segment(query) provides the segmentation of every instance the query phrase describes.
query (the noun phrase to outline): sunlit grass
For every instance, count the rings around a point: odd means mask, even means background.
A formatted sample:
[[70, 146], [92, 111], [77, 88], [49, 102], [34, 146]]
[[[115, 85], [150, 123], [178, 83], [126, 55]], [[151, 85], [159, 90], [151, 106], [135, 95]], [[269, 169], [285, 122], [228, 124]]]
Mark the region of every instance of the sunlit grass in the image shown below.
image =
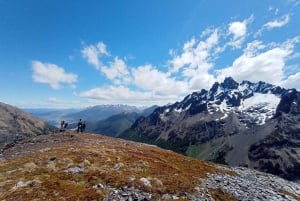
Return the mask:
[[[110, 187], [119, 188], [126, 186], [142, 190], [153, 194], [156, 199], [160, 198], [164, 193], [182, 195], [185, 193], [194, 193], [195, 187], [200, 184], [200, 178], [205, 178], [207, 173], [216, 173], [222, 171], [216, 168], [214, 164], [190, 158], [152, 146], [96, 135], [89, 135], [68, 133], [49, 136], [39, 136], [44, 140], [40, 140], [35, 143], [22, 145], [30, 147], [31, 152], [10, 158], [1, 162], [0, 167], [0, 191], [1, 189], [0, 200], [58, 200], [62, 199], [71, 200], [102, 200], [107, 193], [106, 188], [94, 188], [99, 184]], [[141, 181], [141, 177], [147, 180], [151, 183], [147, 185]], [[77, 168], [83, 172], [71, 172], [72, 168]], [[45, 146], [49, 148], [44, 150]]]

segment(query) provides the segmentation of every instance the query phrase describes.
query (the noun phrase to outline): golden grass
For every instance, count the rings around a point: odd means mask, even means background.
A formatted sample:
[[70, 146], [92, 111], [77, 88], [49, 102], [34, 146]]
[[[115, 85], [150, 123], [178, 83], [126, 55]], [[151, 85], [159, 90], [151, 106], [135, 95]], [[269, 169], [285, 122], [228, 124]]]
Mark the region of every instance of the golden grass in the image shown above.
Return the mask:
[[[107, 192], [106, 189], [92, 188], [98, 184], [117, 188], [125, 186], [137, 188], [153, 194], [156, 199], [167, 193], [171, 194], [182, 195], [186, 192], [191, 193], [195, 191], [195, 186], [199, 185], [199, 178], [205, 178], [207, 173], [218, 173], [223, 172], [214, 166], [214, 164], [190, 158], [152, 146], [97, 135], [66, 133], [46, 136], [39, 136], [31, 140], [31, 144], [25, 144], [16, 145], [15, 150], [24, 151], [24, 149], [29, 150], [29, 153], [20, 154], [17, 156], [9, 157], [11, 149], [5, 150], [3, 154], [8, 157], [0, 163], [0, 194], [0, 200], [62, 200], [63, 198], [67, 200], [102, 200]], [[83, 173], [73, 173], [69, 168], [82, 168]], [[145, 185], [140, 179], [145, 178], [150, 181], [150, 185]], [[220, 194], [217, 190], [210, 190], [216, 196]], [[227, 200], [226, 194], [223, 194], [220, 200]]]

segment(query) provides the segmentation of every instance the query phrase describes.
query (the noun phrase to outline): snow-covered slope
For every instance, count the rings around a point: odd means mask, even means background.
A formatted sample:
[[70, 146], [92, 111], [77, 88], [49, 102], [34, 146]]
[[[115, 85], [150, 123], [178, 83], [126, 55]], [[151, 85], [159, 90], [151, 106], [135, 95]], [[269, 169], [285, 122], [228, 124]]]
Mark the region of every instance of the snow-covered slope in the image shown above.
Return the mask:
[[280, 97], [270, 93], [266, 94], [254, 93], [254, 95], [248, 98], [243, 101], [241, 106], [239, 109], [243, 112], [248, 114], [254, 121], [254, 123], [261, 125], [265, 124], [266, 121], [270, 119], [275, 115], [276, 111], [276, 109], [280, 101]]

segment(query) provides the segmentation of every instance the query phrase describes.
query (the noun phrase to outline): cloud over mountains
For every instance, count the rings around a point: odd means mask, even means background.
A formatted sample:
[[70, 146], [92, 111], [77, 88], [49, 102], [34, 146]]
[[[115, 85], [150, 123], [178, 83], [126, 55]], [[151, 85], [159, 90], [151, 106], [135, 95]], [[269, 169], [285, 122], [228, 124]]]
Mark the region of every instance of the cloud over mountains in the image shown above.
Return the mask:
[[[278, 29], [284, 29], [294, 17], [290, 12], [280, 16], [276, 15], [273, 19], [265, 20], [256, 18], [254, 14], [245, 19], [234, 19], [224, 25], [209, 27], [197, 36], [191, 36], [189, 40], [183, 43], [181, 49], [169, 49], [170, 58], [161, 66], [148, 63], [133, 66], [127, 58], [109, 51], [109, 45], [102, 41], [93, 44], [83, 45], [80, 56], [91, 66], [98, 70], [108, 81], [96, 87], [95, 86], [77, 93], [80, 97], [111, 102], [136, 103], [147, 105], [172, 102], [193, 91], [210, 87], [215, 81], [219, 81], [230, 75], [237, 81], [246, 80], [256, 82], [260, 80], [284, 87], [300, 89], [300, 78], [299, 65], [296, 61], [299, 57], [299, 49], [300, 35], [291, 36], [283, 40], [273, 41], [268, 40], [264, 37], [265, 33]], [[75, 85], [79, 76], [74, 73], [66, 73], [63, 68], [55, 64], [51, 64], [40, 61], [32, 61], [33, 82], [49, 84], [54, 89], [58, 89], [64, 84]], [[287, 72], [291, 65], [297, 70], [293, 73]], [[255, 31], [254, 23], [259, 24]]]

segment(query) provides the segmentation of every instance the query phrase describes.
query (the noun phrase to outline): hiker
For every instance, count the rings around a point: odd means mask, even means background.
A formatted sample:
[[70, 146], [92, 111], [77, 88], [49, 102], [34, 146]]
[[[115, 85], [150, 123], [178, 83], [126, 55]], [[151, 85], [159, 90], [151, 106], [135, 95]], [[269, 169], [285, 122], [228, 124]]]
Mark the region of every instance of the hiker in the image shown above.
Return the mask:
[[86, 125], [85, 120], [82, 125], [82, 132], [86, 131], [85, 130]]
[[82, 132], [82, 119], [80, 119], [77, 125], [77, 133]]
[[65, 122], [64, 127], [64, 129], [66, 129], [68, 125], [68, 122]]
[[61, 129], [65, 128], [64, 127], [64, 125], [65, 123], [63, 119], [61, 122]]

